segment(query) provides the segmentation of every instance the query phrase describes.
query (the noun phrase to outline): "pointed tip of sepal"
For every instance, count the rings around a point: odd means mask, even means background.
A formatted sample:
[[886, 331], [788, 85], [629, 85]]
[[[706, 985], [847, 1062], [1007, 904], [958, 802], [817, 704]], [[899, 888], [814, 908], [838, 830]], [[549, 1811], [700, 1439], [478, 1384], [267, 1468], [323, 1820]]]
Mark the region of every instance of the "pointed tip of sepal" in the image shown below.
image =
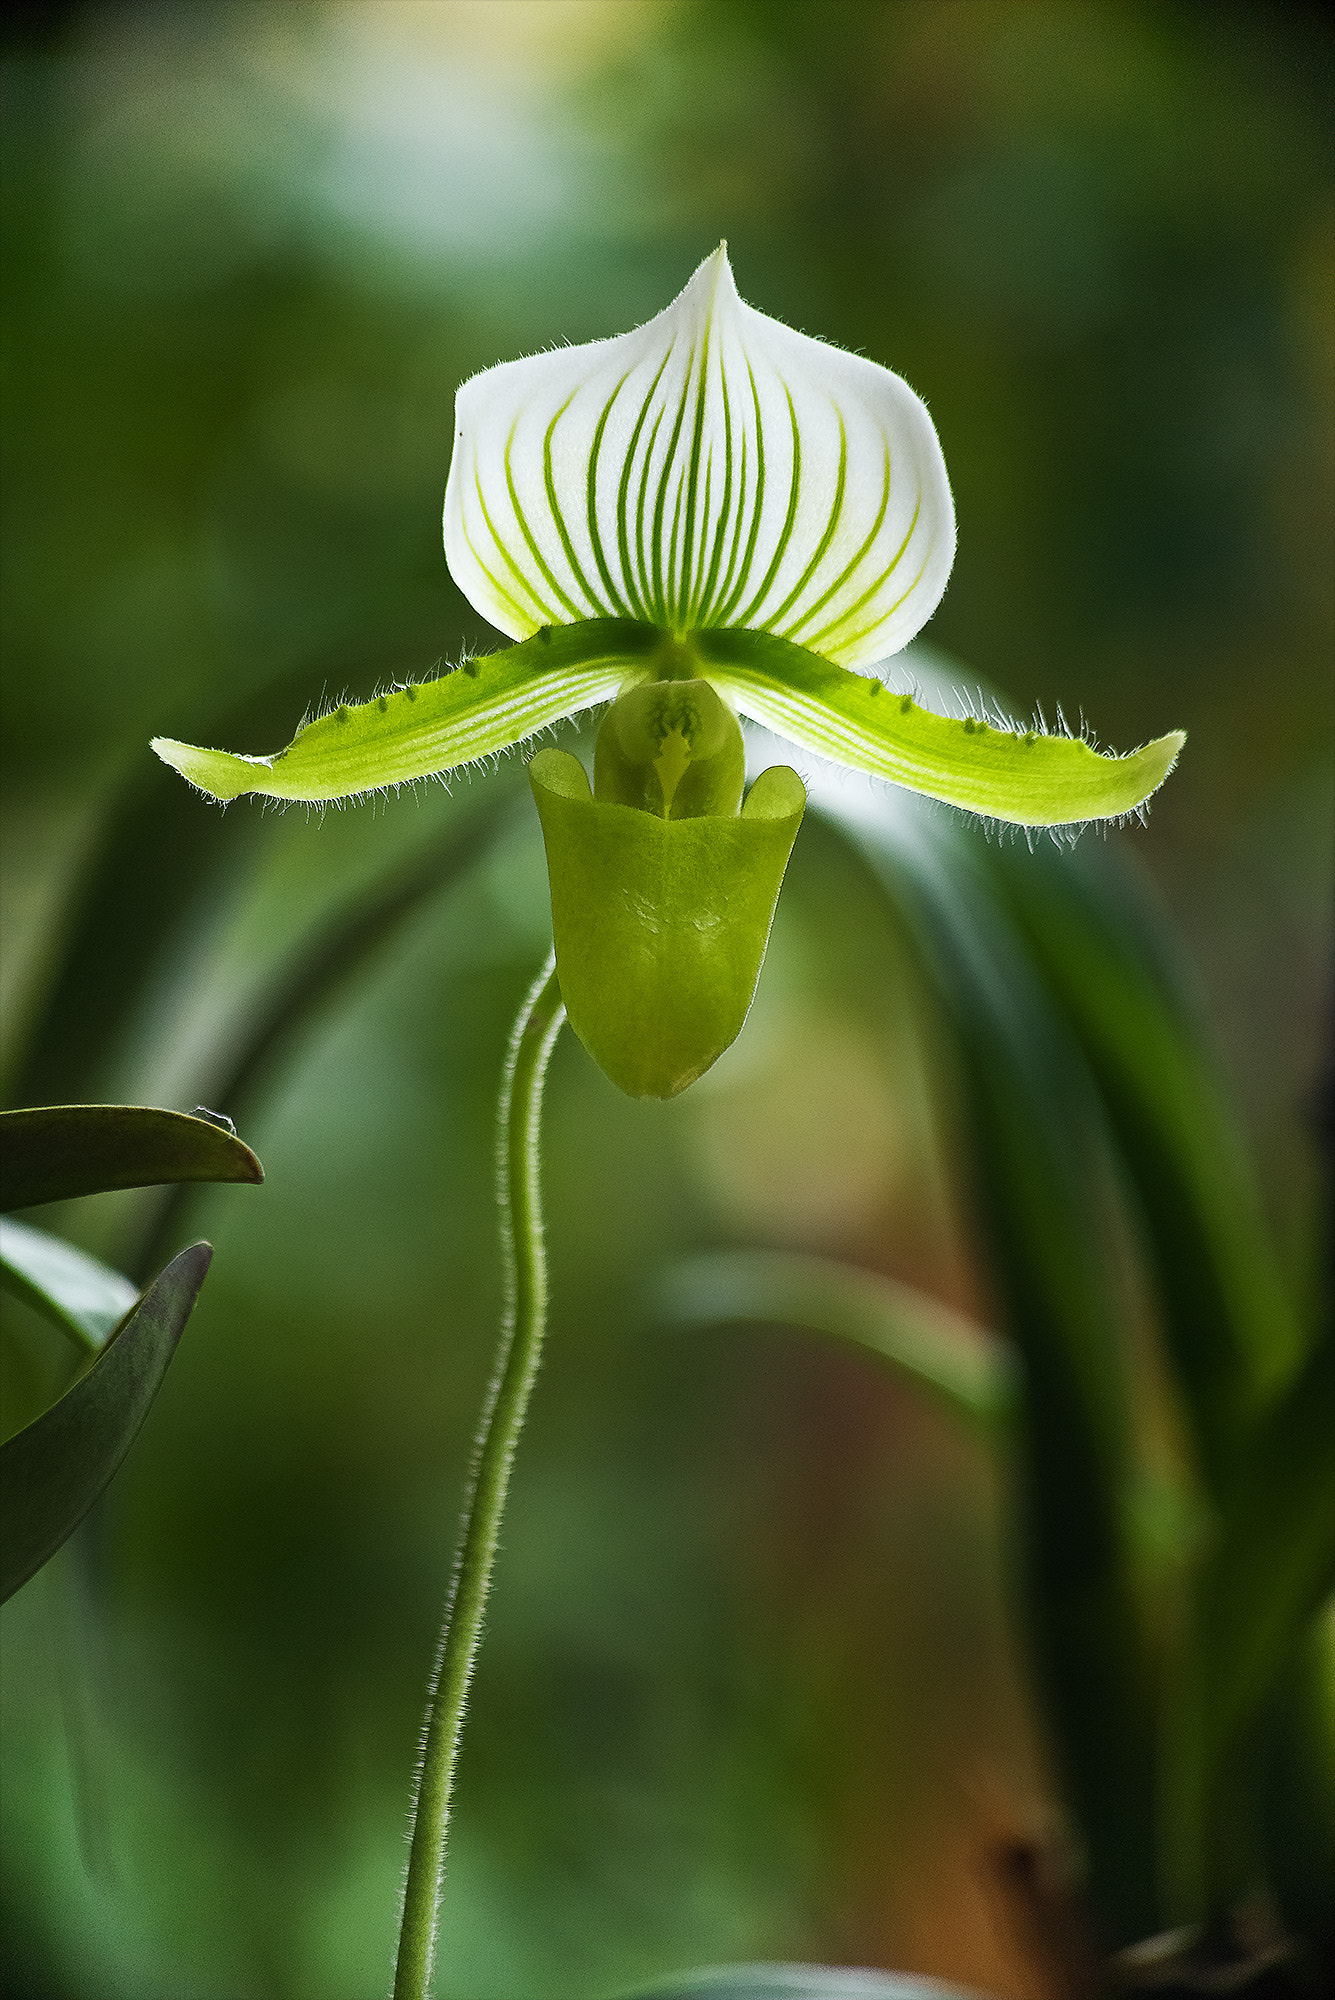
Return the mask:
[[1141, 811], [1174, 770], [1187, 740], [1187, 731], [1179, 729], [1169, 732], [1132, 753], [1123, 762], [1136, 766], [1139, 782], [1144, 788], [1140, 796], [1127, 810], [1134, 812]]

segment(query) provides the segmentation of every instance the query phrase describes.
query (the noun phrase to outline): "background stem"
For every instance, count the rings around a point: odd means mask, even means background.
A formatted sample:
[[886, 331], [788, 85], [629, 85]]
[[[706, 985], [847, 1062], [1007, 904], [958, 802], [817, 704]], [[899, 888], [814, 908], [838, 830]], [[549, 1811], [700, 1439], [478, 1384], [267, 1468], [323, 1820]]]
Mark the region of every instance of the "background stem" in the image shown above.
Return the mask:
[[549, 1055], [565, 1016], [552, 955], [517, 1015], [507, 1054], [498, 1110], [498, 1196], [505, 1277], [505, 1302], [496, 1363], [481, 1418], [453, 1576], [431, 1679], [411, 1819], [411, 1843], [393, 1995], [395, 2000], [429, 2000], [452, 1790], [467, 1691], [478, 1646], [513, 1456], [540, 1358], [547, 1294], [539, 1189], [539, 1128], [543, 1083]]

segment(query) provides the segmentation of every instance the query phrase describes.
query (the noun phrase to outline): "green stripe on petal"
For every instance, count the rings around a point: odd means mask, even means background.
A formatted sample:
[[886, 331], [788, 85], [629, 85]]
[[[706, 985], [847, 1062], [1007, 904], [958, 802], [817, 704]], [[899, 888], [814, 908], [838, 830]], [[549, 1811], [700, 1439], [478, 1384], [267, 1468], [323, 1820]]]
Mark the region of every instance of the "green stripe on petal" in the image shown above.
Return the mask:
[[153, 747], [159, 756], [207, 795], [225, 801], [249, 793], [276, 799], [319, 803], [440, 774], [510, 747], [565, 716], [608, 699], [643, 666], [661, 636], [650, 627], [627, 620], [605, 619], [550, 629], [521, 644], [469, 662], [438, 679], [384, 694], [364, 704], [345, 704], [301, 729], [288, 747], [268, 756], [245, 756], [156, 738]]
[[693, 349], [687, 358], [686, 375], [661, 469], [653, 515], [650, 559], [653, 578], [653, 595], [659, 621], [665, 624], [670, 622], [675, 604], [674, 578], [670, 559], [664, 572], [663, 526], [669, 484], [675, 472], [677, 483], [679, 504], [687, 469], [676, 458], [685, 418], [694, 356]]
[[[782, 386], [787, 403], [790, 429], [790, 467], [788, 503], [782, 526], [765, 575], [753, 599], [737, 616], [736, 623], [742, 626], [765, 625], [769, 622], [762, 614], [791, 542], [801, 491], [801, 432], [791, 392], [785, 382]], [[843, 467], [841, 463], [839, 484], [842, 492]], [[779, 607], [780, 613], [790, 600], [785, 599], [784, 606]]]
[[[507, 441], [504, 460], [507, 490], [515, 518], [532, 559], [548, 585], [573, 619], [581, 615], [573, 599], [558, 580], [542, 551], [525, 513], [516, 483], [512, 461], [514, 434], [513, 430]], [[548, 451], [551, 432], [558, 418], [554, 418], [544, 439], [544, 462]], [[549, 501], [554, 515], [555, 501]]]
[[[552, 441], [557, 425], [569, 406], [569, 398], [549, 425], [544, 443], [544, 485], [551, 515], [572, 573], [587, 602], [590, 612], [595, 616], [610, 610], [623, 608], [603, 604], [587, 581], [577, 555], [561, 509], [558, 491], [553, 474]], [[593, 479], [593, 460], [590, 464], [589, 481]]]
[[598, 463], [603, 436], [610, 416], [627, 378], [622, 375], [606, 404], [595, 429], [589, 466], [587, 497], [587, 523], [595, 562], [614, 615], [633, 616], [638, 607], [634, 604], [623, 601], [622, 593], [610, 570], [604, 549], [597, 513], [597, 481]]
[[1124, 816], [1138, 809], [1172, 770], [1186, 737], [1175, 731], [1124, 757], [1097, 752], [1081, 739], [1035, 732], [1013, 733], [974, 719], [957, 720], [928, 711], [912, 699], [770, 634], [713, 630], [695, 635], [693, 645], [702, 673], [748, 717], [829, 760], [891, 781], [914, 791], [1011, 824], [1051, 826]]
[[[671, 358], [670, 346], [661, 361], [639, 410], [626, 448], [618, 486], [616, 525], [622, 580], [628, 592], [636, 615], [648, 618], [648, 589], [641, 551], [643, 483], [637, 501], [637, 530], [636, 561], [639, 579], [637, 586], [636, 569], [632, 564], [627, 521], [627, 503], [636, 450], [661, 377]], [[652, 452], [652, 435], [647, 451]]]

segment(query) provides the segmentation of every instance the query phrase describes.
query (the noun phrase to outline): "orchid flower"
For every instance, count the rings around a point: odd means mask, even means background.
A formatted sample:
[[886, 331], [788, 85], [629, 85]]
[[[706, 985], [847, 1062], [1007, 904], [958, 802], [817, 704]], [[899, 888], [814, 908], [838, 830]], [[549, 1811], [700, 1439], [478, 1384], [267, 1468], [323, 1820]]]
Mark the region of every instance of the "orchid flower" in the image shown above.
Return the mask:
[[515, 643], [449, 673], [319, 717], [274, 755], [248, 757], [156, 739], [155, 751], [207, 795], [323, 802], [458, 769], [592, 706], [613, 702], [598, 739], [593, 782], [568, 752], [541, 750], [529, 769], [548, 847], [559, 979], [573, 1025], [612, 1078], [634, 1094], [670, 1095], [707, 1067], [738, 1032], [750, 1002], [805, 794], [796, 773], [771, 768], [743, 799], [742, 715], [811, 753], [1001, 821], [1035, 827], [1122, 816], [1139, 808], [1173, 767], [1184, 737], [1174, 732], [1125, 757], [1099, 754], [1083, 740], [940, 715], [887, 688], [876, 667], [911, 641], [941, 600], [955, 555], [955, 515], [941, 448], [924, 403], [890, 370], [785, 327], [741, 302], [722, 246], [666, 310], [635, 332], [492, 367], [461, 387], [444, 514], [445, 557], [470, 603]]

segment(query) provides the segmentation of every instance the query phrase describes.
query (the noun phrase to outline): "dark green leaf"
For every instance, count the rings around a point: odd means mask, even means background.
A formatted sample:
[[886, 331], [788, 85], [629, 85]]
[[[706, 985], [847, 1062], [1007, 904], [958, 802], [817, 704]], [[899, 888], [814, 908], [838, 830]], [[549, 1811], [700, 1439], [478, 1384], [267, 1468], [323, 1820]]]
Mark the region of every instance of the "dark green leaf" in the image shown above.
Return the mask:
[[71, 1335], [81, 1347], [97, 1351], [139, 1296], [137, 1288], [119, 1272], [59, 1238], [5, 1216], [0, 1216], [0, 1281]]
[[1185, 1402], [1202, 1471], [1216, 1494], [1227, 1485], [1238, 1444], [1266, 1399], [1290, 1379], [1301, 1358], [1302, 1340], [1282, 1284], [1241, 1133], [1231, 1115], [1183, 964], [1157, 910], [1124, 856], [1100, 843], [1074, 851], [1002, 849], [993, 860], [1047, 977], [1074, 1027], [1101, 1089], [1122, 1155], [1135, 1184], [1162, 1302], [1165, 1340]]
[[149, 1287], [136, 1310], [83, 1376], [46, 1412], [0, 1447], [0, 1522], [3, 1526], [3, 1555], [0, 1559], [0, 1601], [9, 1597], [49, 1559], [73, 1532], [114, 1476], [144, 1421], [196, 1299], [213, 1253], [207, 1243], [198, 1243], [182, 1251]]
[[102, 1191], [184, 1182], [261, 1182], [264, 1173], [254, 1153], [229, 1131], [209, 1120], [158, 1108], [115, 1105], [41, 1107], [0, 1113], [0, 1210], [5, 1211]]
[[1219, 1512], [1183, 1624], [1187, 1642], [1164, 1713], [1164, 1879], [1173, 1885], [1169, 1917], [1202, 1917], [1222, 1909], [1244, 1885], [1251, 1860], [1253, 1785], [1243, 1766], [1258, 1716], [1335, 1566], [1335, 1365], [1329, 1347], [1316, 1354], [1285, 1396], [1303, 1352], [1300, 1331], [1283, 1287], [1242, 1138], [1228, 1106], [1184, 967], [1147, 892], [1117, 852], [1094, 847], [1073, 854], [1001, 852], [992, 862], [1092, 1065], [1138, 1201], [1139, 1219], [1154, 1263], [1165, 1343], [1204, 1477]]
[[852, 1969], [777, 1964], [728, 1967], [688, 1972], [651, 1987], [638, 1989], [625, 2000], [716, 2000], [723, 1995], [728, 2000], [979, 2000], [960, 1988], [917, 1976]]
[[1310, 1626], [1273, 1695], [1265, 1733], [1262, 1826], [1267, 1878], [1288, 1931], [1307, 1940], [1321, 1961], [1335, 1969], [1335, 1827], [1335, 1597], [1330, 1598]]
[[990, 877], [981, 836], [911, 799], [821, 777], [813, 783], [811, 802], [850, 837], [886, 890], [955, 1033], [971, 1139], [972, 1192], [988, 1245], [1005, 1332], [1023, 1355], [1025, 1382], [1020, 1509], [1030, 1632], [1063, 1779], [1087, 1846], [1091, 1892], [1112, 1938], [1127, 1943], [1158, 1928], [1156, 1722], [1152, 1654], [1136, 1583], [1137, 1552], [1128, 1527], [1141, 1464], [1132, 1391], [1121, 1243], [1113, 1227], [1116, 1181], [1109, 1136], [1093, 1078]]
[[1282, 1402], [1262, 1425], [1233, 1485], [1196, 1583], [1194, 1613], [1183, 1675], [1170, 1721], [1170, 1826], [1175, 1887], [1185, 1915], [1207, 1915], [1239, 1890], [1247, 1856], [1237, 1849], [1236, 1773], [1263, 1705], [1297, 1652], [1312, 1615], [1335, 1583], [1335, 1334], [1327, 1334]]

